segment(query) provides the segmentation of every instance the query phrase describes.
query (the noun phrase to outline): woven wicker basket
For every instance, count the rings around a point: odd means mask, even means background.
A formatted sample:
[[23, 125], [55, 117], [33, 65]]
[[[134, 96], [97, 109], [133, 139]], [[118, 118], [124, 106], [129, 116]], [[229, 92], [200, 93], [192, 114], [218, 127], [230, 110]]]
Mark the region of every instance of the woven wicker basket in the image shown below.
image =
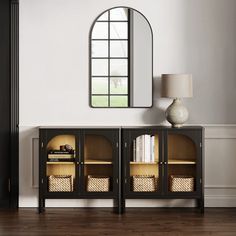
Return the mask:
[[173, 192], [193, 192], [194, 190], [194, 177], [190, 176], [178, 175], [171, 175], [170, 178], [170, 191]]
[[96, 176], [88, 175], [87, 182], [87, 191], [90, 192], [107, 192], [109, 191], [110, 183], [110, 177], [104, 176]]
[[135, 175], [137, 176], [133, 176], [132, 181], [132, 190], [135, 192], [155, 192], [157, 189], [157, 178], [153, 175]]
[[49, 192], [72, 192], [73, 190], [73, 176], [71, 175], [52, 175], [48, 177], [48, 186]]

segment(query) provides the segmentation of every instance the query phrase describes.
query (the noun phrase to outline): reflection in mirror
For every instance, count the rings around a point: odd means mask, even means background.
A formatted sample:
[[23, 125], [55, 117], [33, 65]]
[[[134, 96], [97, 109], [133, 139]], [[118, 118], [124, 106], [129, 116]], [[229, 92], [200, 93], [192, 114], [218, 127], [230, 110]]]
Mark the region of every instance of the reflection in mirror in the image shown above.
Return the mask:
[[144, 16], [134, 9], [123, 7], [118, 7], [106, 11], [96, 19], [91, 29], [90, 40], [90, 105], [93, 107], [152, 107], [152, 82], [153, 78], [152, 63], [152, 31], [150, 25]]

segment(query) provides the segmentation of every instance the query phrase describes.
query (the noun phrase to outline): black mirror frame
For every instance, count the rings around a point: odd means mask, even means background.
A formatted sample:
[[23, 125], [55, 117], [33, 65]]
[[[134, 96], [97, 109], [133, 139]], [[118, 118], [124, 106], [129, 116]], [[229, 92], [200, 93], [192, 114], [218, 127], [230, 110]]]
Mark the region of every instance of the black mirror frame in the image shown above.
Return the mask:
[[[154, 87], [153, 64], [153, 31], [150, 23], [146, 17], [139, 11], [133, 8], [125, 6], [117, 6], [115, 7], [114, 7], [107, 9], [97, 16], [93, 22], [90, 29], [89, 34], [89, 106], [92, 108], [118, 108], [122, 109], [133, 108], [152, 108], [153, 106], [153, 101]], [[152, 101], [151, 106], [143, 107], [129, 107], [131, 106], [123, 107], [96, 107], [92, 106], [92, 66], [92, 59], [91, 55], [92, 47], [91, 38], [92, 40], [92, 32], [95, 24], [98, 18], [104, 14], [106, 12], [116, 8], [125, 8], [133, 10], [137, 12], [141, 15], [142, 15], [148, 24], [150, 29], [152, 41], [151, 43], [152, 51], [152, 86], [152, 95], [151, 93]]]

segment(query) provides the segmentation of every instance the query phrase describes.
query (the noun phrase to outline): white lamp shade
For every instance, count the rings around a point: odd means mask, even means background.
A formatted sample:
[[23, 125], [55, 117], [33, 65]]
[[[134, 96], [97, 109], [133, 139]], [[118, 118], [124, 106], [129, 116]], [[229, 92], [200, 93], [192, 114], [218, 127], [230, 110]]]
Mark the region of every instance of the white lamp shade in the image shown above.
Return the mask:
[[190, 74], [163, 74], [161, 78], [161, 96], [163, 97], [178, 98], [191, 97], [193, 96], [192, 79], [192, 75]]

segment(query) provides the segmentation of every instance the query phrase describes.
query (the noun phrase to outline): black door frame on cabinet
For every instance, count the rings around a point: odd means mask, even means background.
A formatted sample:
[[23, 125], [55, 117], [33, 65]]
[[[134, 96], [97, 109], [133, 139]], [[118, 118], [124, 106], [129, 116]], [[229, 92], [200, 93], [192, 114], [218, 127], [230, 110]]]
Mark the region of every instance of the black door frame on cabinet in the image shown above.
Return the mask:
[[[113, 209], [115, 213], [121, 213], [121, 206], [120, 185], [122, 181], [121, 178], [121, 164], [120, 145], [121, 139], [120, 135], [121, 131], [120, 127], [87, 128], [83, 127], [79, 128], [59, 128], [41, 127], [39, 130], [39, 206], [38, 208], [39, 214], [45, 210], [45, 200], [48, 199], [113, 199]], [[75, 138], [75, 154], [73, 162], [74, 162], [75, 170], [74, 189], [70, 192], [65, 192], [49, 191], [48, 186], [47, 164], [48, 164], [48, 144], [56, 137], [61, 135], [73, 135]], [[93, 136], [93, 141], [96, 136], [101, 138], [109, 143], [109, 147], [112, 149], [111, 154], [111, 163], [106, 164], [113, 164], [109, 168], [111, 167], [111, 181], [109, 191], [87, 191], [85, 182], [88, 180], [84, 177], [90, 172], [85, 171], [85, 165], [89, 164], [90, 158], [94, 156], [94, 152], [92, 155], [85, 154], [87, 150], [93, 147], [89, 141], [85, 141], [88, 136]], [[92, 144], [95, 144], [94, 140]], [[98, 164], [97, 162], [92, 164]]]
[[1, 92], [1, 126], [1, 138], [6, 141], [6, 146], [4, 146], [5, 151], [3, 153], [2, 158], [6, 158], [6, 161], [2, 161], [1, 163], [5, 163], [3, 168], [6, 170], [5, 177], [2, 182], [0, 188], [3, 195], [5, 191], [9, 193], [4, 195], [8, 198], [3, 204], [0, 203], [1, 207], [18, 209], [19, 183], [19, 131], [19, 59], [19, 0], [1, 0], [0, 5], [0, 20], [1, 30], [0, 46], [1, 50], [0, 59], [0, 76], [2, 85]]
[[[122, 148], [122, 182], [121, 193], [122, 197], [121, 208], [122, 213], [125, 212], [125, 205], [126, 199], [192, 199], [196, 200], [196, 205], [203, 214], [204, 212], [204, 139], [204, 128], [200, 126], [185, 126], [181, 128], [174, 128], [162, 126], [147, 126], [145, 127], [129, 127], [123, 128], [122, 133], [122, 141], [123, 139]], [[168, 134], [176, 134], [183, 135], [191, 139], [195, 145], [196, 155], [196, 173], [194, 183], [195, 181], [195, 190], [188, 192], [170, 192], [169, 188], [168, 171]], [[152, 135], [158, 134], [159, 138], [159, 156], [158, 160], [159, 178], [159, 190], [147, 192], [141, 192], [131, 191], [130, 188], [132, 186], [130, 170], [130, 163], [133, 152], [135, 147], [133, 141], [138, 137], [145, 134]], [[159, 167], [162, 166], [162, 169]]]

